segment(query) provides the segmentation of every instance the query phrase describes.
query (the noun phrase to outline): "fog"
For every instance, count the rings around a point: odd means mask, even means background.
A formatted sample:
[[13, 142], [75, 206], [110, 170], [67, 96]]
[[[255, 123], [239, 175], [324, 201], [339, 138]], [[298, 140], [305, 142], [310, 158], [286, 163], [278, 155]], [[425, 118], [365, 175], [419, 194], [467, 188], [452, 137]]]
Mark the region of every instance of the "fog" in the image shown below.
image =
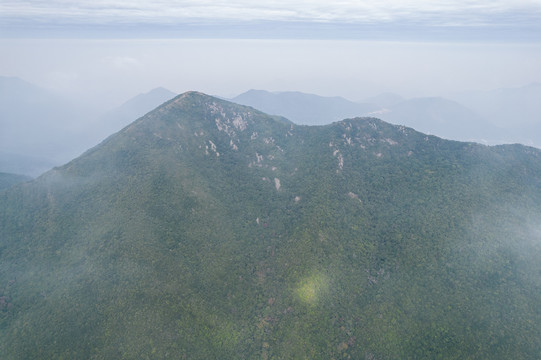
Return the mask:
[[[459, 102], [469, 108], [432, 111], [434, 101], [416, 101], [425, 105], [425, 110], [411, 109], [411, 104], [403, 104], [402, 109], [409, 108], [408, 121], [400, 107], [378, 109], [384, 120], [415, 127], [419, 124], [429, 124], [420, 130], [443, 137], [483, 142], [484, 123], [503, 128], [503, 133], [484, 143], [518, 142], [541, 147], [541, 133], [539, 117], [541, 91], [533, 87], [501, 96], [499, 89], [521, 88], [541, 83], [541, 43], [539, 39], [541, 4], [536, 1], [503, 1], [466, 0], [438, 3], [422, 0], [387, 0], [379, 2], [345, 1], [333, 4], [318, 0], [295, 3], [284, 1], [257, 3], [240, 0], [226, 2], [160, 1], [158, 5], [143, 1], [110, 0], [91, 3], [75, 0], [53, 1], [0, 2], [0, 77], [14, 77], [39, 88], [23, 94], [1, 84], [1, 105], [6, 109], [0, 118], [0, 171], [18, 171], [19, 167], [5, 166], [7, 157], [12, 164], [20, 164], [20, 156], [31, 157], [30, 163], [59, 164], [69, 160], [144, 113], [126, 109], [121, 122], [111, 118], [119, 114], [118, 108], [131, 99], [159, 87], [177, 94], [193, 90], [230, 99], [253, 88], [274, 92], [296, 91], [330, 97], [339, 96], [354, 102], [369, 102], [385, 92], [404, 99], [441, 97]], [[451, 121], [459, 113], [470, 114], [463, 124], [479, 118], [480, 133], [463, 133]], [[448, 132], [432, 127], [438, 120], [445, 119]], [[40, 93], [41, 108], [31, 102], [35, 93]], [[55, 104], [56, 108], [43, 111], [44, 104]], [[34, 176], [41, 168], [33, 172], [23, 171]], [[430, 117], [419, 119], [420, 113]]]
[[299, 91], [326, 96], [340, 96], [356, 101], [385, 92], [394, 92], [406, 97], [441, 96], [472, 90], [490, 90], [507, 87], [515, 87], [541, 81], [541, 44], [456, 43], [452, 42], [430, 43], [350, 40], [188, 39], [135, 40], [131, 39], [110, 40], [102, 39], [2, 39], [0, 43], [1, 53], [10, 55], [0, 57], [0, 75], [19, 77], [27, 81], [106, 108], [116, 106], [136, 95], [161, 86], [177, 93], [193, 90], [226, 97], [232, 97], [250, 89], [263, 89], [271, 91]]
[[[541, 148], [541, 0], [457, 0], [303, 1], [115, 0], [0, 0], [0, 180], [22, 173], [39, 179], [0, 192], [0, 358], [119, 357], [220, 357], [439, 358], [533, 358], [539, 353], [541, 320], [541, 150], [512, 146], [498, 148], [446, 142], [402, 128], [392, 129], [376, 121], [349, 121], [320, 129], [272, 123], [249, 112], [194, 96], [162, 108], [120, 135], [111, 135], [176, 95], [191, 89], [249, 105], [305, 125], [322, 125], [349, 117], [370, 116], [444, 138], [492, 145], [517, 142]], [[237, 147], [226, 122], [245, 131], [245, 116], [266, 121], [243, 133], [255, 140]], [[197, 123], [198, 111], [204, 111], [206, 123]], [[103, 145], [70, 162], [108, 137]], [[256, 169], [249, 159], [266, 162]], [[217, 153], [229, 143], [234, 150]], [[192, 113], [196, 102], [206, 106]]]
[[[395, 93], [406, 99], [441, 96], [456, 100], [477, 112], [455, 121], [457, 114], [467, 114], [468, 109], [444, 108], [432, 100], [395, 106], [390, 114], [386, 109], [374, 115], [396, 124], [411, 126], [421, 131], [451, 139], [482, 142], [489, 144], [516, 142], [541, 147], [539, 114], [541, 87], [511, 92], [509, 96], [496, 89], [521, 87], [541, 81], [541, 44], [440, 42], [436, 43], [350, 40], [222, 39], [0, 39], [0, 50], [9, 56], [0, 57], [0, 76], [12, 76], [39, 88], [28, 92], [20, 87], [16, 91], [5, 84], [2, 97], [3, 114], [0, 153], [2, 161], [0, 170], [36, 176], [52, 164], [59, 165], [72, 159], [167, 99], [165, 95], [139, 110], [128, 109], [122, 118], [117, 108], [134, 97], [158, 87], [163, 87], [176, 94], [191, 90], [231, 98], [250, 89], [263, 89], [269, 91], [298, 91], [325, 96], [340, 96], [355, 102], [365, 101], [382, 93]], [[502, 131], [488, 130], [488, 125], [501, 127]], [[426, 109], [411, 107], [422, 102]], [[28, 158], [21, 162], [20, 155]], [[479, 119], [475, 125], [471, 119]]]

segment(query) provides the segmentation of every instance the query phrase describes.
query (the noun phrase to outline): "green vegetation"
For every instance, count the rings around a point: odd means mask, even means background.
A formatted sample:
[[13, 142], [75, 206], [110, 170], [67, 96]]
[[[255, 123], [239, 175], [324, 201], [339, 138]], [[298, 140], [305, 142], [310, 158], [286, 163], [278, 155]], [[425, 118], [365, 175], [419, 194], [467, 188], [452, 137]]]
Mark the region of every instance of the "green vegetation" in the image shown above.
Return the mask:
[[201, 359], [531, 359], [541, 358], [541, 151], [521, 146], [487, 147], [475, 144], [447, 141], [373, 119], [350, 119], [322, 127], [295, 126], [286, 120], [197, 93], [186, 93], [168, 102], [73, 161], [29, 183], [20, 184], [0, 193], [0, 359], [50, 358]]
[[31, 178], [27, 176], [23, 175], [7, 173], [4, 173], [0, 172], [0, 191], [4, 190], [18, 183], [19, 183], [31, 180]]

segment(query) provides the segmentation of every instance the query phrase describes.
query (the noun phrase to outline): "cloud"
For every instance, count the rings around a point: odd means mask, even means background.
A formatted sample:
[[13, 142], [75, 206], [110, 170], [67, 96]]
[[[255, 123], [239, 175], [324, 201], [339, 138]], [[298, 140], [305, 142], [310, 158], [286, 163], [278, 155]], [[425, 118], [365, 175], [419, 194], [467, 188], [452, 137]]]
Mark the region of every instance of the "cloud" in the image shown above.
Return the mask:
[[538, 16], [541, 12], [541, 0], [455, 0], [451, 1], [415, 0], [387, 0], [373, 1], [339, 0], [331, 2], [324, 0], [303, 0], [292, 2], [288, 0], [276, 0], [269, 2], [257, 2], [246, 0], [214, 1], [208, 0], [185, 0], [181, 1], [165, 0], [150, 1], [134, 0], [96, 0], [92, 1], [74, 0], [32, 0], [28, 1], [8, 0], [0, 3], [0, 12], [3, 18], [55, 19], [91, 22], [125, 21], [132, 22], [179, 22], [191, 20], [258, 21], [329, 21], [366, 22], [364, 23], [395, 21], [424, 21], [431, 22], [448, 17], [463, 23], [485, 21], [496, 15], [508, 13], [519, 13]]
[[[249, 0], [157, 0], [153, 1], [143, 0], [0, 0], [0, 37], [8, 38], [27, 37], [124, 37], [241, 38], [375, 38], [398, 40], [409, 39], [425, 41], [429, 33], [445, 30], [443, 34], [436, 34], [436, 38], [454, 37], [448, 34], [458, 28], [461, 32], [458, 40], [469, 40], [473, 37], [500, 39], [504, 37], [513, 41], [539, 42], [537, 35], [541, 29], [541, 0], [377, 0], [337, 0], [331, 2], [327, 0], [277, 0], [260, 2]], [[479, 35], [478, 28], [485, 32], [490, 32], [490, 36]]]

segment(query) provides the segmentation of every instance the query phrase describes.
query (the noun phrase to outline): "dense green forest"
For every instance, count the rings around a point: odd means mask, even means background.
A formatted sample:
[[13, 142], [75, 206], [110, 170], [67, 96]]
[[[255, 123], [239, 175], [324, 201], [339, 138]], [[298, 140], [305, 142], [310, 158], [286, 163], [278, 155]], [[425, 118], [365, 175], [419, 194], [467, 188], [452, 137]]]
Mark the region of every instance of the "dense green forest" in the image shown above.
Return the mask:
[[493, 147], [445, 140], [371, 118], [348, 119], [325, 126], [297, 126], [288, 121], [192, 91], [179, 96], [141, 118], [70, 163], [50, 171], [31, 182], [18, 184], [0, 193], [0, 359], [541, 359], [541, 150], [515, 145]]

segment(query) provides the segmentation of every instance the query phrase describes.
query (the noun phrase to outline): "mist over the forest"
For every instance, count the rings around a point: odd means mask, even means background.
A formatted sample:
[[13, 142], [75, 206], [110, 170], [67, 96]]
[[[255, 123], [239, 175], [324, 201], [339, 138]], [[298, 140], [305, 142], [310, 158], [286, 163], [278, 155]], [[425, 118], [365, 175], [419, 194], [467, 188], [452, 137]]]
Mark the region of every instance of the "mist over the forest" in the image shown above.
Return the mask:
[[540, 1], [486, 0], [277, 1], [105, 0], [0, 1], [0, 359], [132, 359], [153, 358], [200, 359], [541, 359], [541, 37], [541, 5]]
[[539, 347], [540, 314], [539, 245], [541, 150], [520, 145], [488, 146], [442, 139], [370, 117], [344, 120], [323, 126], [295, 125], [288, 120], [198, 92], [187, 92], [169, 100], [75, 159], [31, 181], [23, 179], [0, 192], [0, 333], [2, 358], [71, 357], [141, 358], [150, 355], [203, 358], [298, 357], [308, 353], [314, 358], [387, 358], [536, 357]]

